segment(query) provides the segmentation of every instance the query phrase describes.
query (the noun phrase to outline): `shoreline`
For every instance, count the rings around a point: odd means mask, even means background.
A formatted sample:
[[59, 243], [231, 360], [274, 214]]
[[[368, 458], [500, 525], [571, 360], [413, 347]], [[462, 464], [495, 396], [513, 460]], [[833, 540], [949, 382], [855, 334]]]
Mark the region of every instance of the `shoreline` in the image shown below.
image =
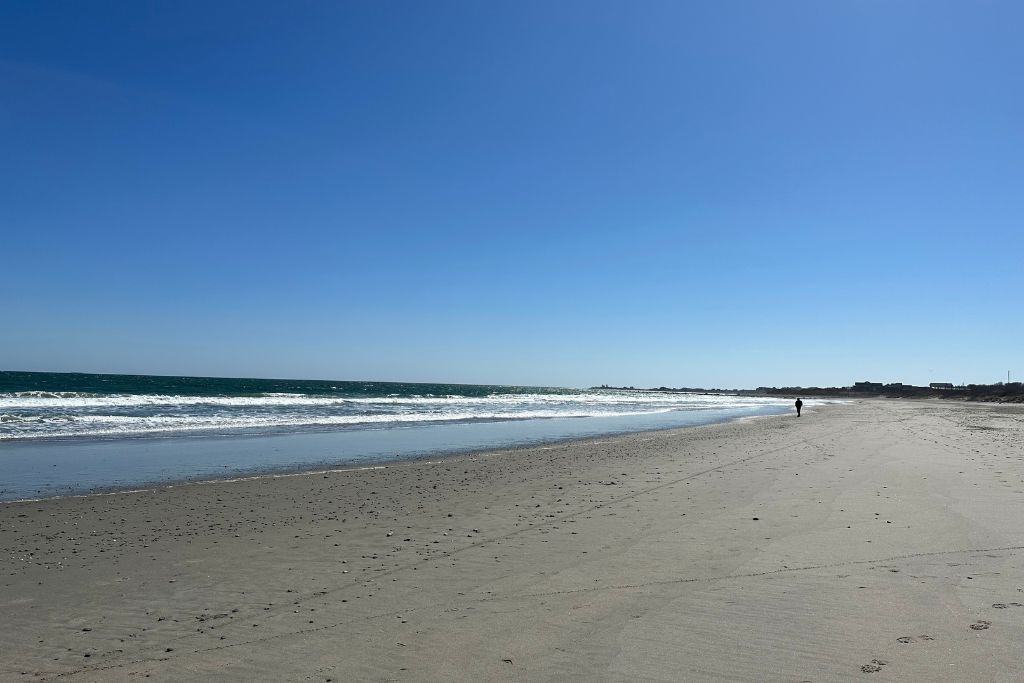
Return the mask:
[[1012, 606], [1024, 581], [1024, 539], [1010, 510], [1024, 506], [1024, 410], [1012, 406], [865, 401], [825, 406], [799, 419], [748, 420], [478, 453], [393, 467], [214, 482], [113, 495], [53, 499], [0, 506], [0, 598], [9, 626], [0, 636], [0, 679], [201, 678], [319, 680], [642, 679], [817, 680], [861, 676], [866, 668], [913, 680], [993, 679], [1020, 671], [1016, 645], [1024, 636], [1024, 609]]
[[[102, 486], [60, 494], [12, 499], [0, 498], [0, 505], [21, 502], [39, 501], [96, 495], [108, 495], [183, 486], [190, 484], [205, 484], [238, 480], [336, 472], [373, 467], [388, 467], [434, 459], [448, 459], [500, 452], [511, 452], [554, 444], [618, 437], [642, 433], [689, 429], [750, 419], [785, 416], [788, 412], [727, 416], [693, 424], [662, 426], [602, 432], [583, 436], [572, 435], [543, 438], [493, 447], [478, 448], [470, 447], [433, 450], [419, 454], [361, 458], [344, 461], [325, 461], [303, 464], [234, 469], [224, 472], [222, 477], [209, 473], [186, 477], [137, 481], [123, 486]], [[61, 448], [83, 445], [100, 448], [108, 444], [114, 448], [125, 449], [134, 444], [158, 443], [163, 445], [184, 444], [207, 444], [214, 447], [219, 443], [276, 438], [301, 437], [307, 435], [330, 435], [344, 432], [323, 430], [306, 432], [294, 432], [247, 435], [212, 435], [209, 442], [206, 436], [150, 437], [142, 436], [130, 439], [108, 439], [28, 440], [10, 443], [16, 448], [51, 447]], [[507, 422], [478, 423], [492, 425], [507, 425]], [[362, 430], [371, 433], [383, 433], [387, 430]], [[830, 404], [824, 404], [807, 409], [813, 410]]]

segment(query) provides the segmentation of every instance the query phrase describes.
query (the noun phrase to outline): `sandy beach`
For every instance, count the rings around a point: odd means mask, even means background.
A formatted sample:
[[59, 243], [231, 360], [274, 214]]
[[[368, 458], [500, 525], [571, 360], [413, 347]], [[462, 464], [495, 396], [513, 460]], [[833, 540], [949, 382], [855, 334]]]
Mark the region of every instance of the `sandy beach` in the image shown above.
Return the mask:
[[935, 401], [861, 401], [776, 417], [357, 470], [168, 487], [147, 491], [0, 505], [0, 598], [4, 623], [0, 638], [0, 677], [4, 680], [200, 680], [478, 680], [482, 679], [669, 680], [1019, 680], [1024, 673], [1024, 408]]

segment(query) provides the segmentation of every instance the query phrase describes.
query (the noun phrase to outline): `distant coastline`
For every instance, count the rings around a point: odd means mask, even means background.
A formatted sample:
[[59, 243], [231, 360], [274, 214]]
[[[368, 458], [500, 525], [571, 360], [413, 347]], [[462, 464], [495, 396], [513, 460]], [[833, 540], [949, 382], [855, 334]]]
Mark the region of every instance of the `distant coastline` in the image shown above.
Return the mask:
[[988, 384], [976, 384], [936, 386], [918, 386], [899, 383], [888, 383], [858, 382], [851, 386], [843, 387], [806, 387], [796, 386], [774, 387], [759, 387], [755, 389], [734, 389], [683, 387], [674, 388], [665, 386], [645, 388], [630, 386], [617, 386], [603, 385], [592, 387], [593, 390], [606, 390], [736, 396], [761, 397], [785, 397], [808, 396], [827, 398], [937, 398], [958, 400], [1008, 403], [1024, 403], [1024, 382], [1015, 382]]

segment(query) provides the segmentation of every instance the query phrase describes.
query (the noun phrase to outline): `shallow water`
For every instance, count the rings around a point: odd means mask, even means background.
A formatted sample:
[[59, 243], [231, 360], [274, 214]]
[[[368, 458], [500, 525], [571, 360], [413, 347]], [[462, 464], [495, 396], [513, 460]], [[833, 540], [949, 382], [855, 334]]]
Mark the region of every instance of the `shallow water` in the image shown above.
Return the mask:
[[347, 466], [620, 433], [706, 424], [747, 416], [776, 414], [792, 410], [789, 399], [705, 394], [474, 385], [211, 378], [0, 372], [0, 501], [136, 487], [163, 482]]
[[0, 500], [49, 497], [128, 488], [193, 479], [215, 479], [254, 474], [355, 466], [436, 455], [511, 447], [602, 435], [700, 425], [748, 416], [778, 414], [790, 410], [783, 405], [597, 418], [562, 418], [492, 422], [414, 425], [403, 428], [308, 432], [251, 436], [144, 438], [108, 440], [65, 440], [0, 443]]

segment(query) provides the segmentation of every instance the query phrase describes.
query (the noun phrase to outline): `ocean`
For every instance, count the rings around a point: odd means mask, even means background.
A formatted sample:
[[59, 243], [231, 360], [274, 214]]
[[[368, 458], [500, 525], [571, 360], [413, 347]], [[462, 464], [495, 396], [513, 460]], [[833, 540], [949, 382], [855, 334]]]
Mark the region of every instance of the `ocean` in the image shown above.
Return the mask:
[[781, 413], [791, 408], [788, 399], [656, 392], [483, 385], [9, 372], [0, 372], [0, 499], [57, 495], [180, 480], [382, 461], [643, 430], [702, 424], [747, 416]]

